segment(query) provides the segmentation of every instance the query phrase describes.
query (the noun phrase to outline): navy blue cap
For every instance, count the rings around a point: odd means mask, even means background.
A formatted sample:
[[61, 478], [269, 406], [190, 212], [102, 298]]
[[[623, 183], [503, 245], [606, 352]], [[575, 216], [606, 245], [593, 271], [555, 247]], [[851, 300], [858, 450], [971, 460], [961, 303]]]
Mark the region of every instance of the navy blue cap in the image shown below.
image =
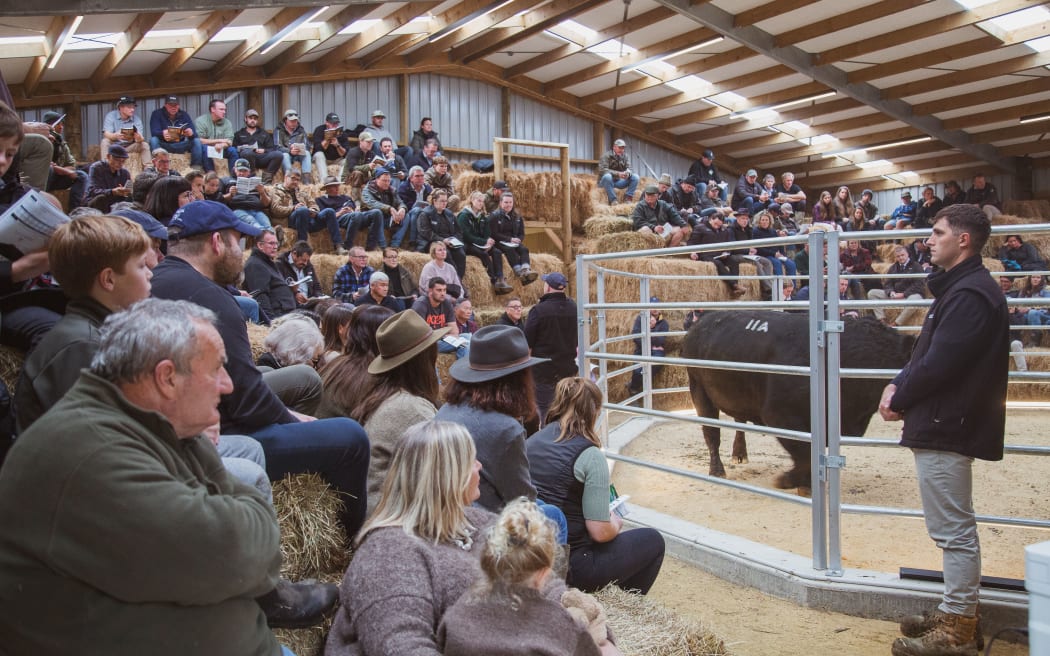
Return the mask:
[[554, 272], [543, 275], [542, 280], [552, 288], [558, 290], [564, 289], [568, 282], [565, 276], [559, 272]]
[[192, 201], [176, 211], [169, 223], [169, 234], [171, 238], [184, 238], [228, 229], [232, 229], [249, 236], [258, 236], [262, 231], [258, 228], [242, 221], [224, 204], [208, 200]]
[[155, 218], [151, 215], [143, 211], [132, 209], [122, 209], [111, 212], [112, 215], [123, 217], [140, 225], [151, 238], [156, 238], [165, 241], [168, 239], [168, 235], [167, 228]]
[[113, 156], [118, 158], [127, 159], [129, 155], [128, 151], [122, 146], [118, 144], [110, 146], [108, 150], [108, 155]]

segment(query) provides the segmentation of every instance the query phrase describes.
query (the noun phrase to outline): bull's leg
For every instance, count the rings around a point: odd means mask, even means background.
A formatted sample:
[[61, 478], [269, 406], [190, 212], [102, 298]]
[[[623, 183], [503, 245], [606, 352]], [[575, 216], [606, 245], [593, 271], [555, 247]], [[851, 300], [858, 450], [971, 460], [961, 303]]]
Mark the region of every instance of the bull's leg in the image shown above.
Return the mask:
[[744, 432], [738, 430], [735, 435], [733, 444], [731, 461], [735, 464], [747, 464], [749, 461], [747, 450], [746, 440]]
[[726, 477], [725, 469], [719, 455], [720, 441], [720, 429], [713, 427], [703, 426], [702, 430], [709, 453], [709, 475], [724, 478]]
[[785, 438], [777, 438], [782, 445], [792, 458], [793, 466], [791, 470], [778, 474], [774, 481], [774, 486], [781, 489], [800, 488], [809, 488], [811, 483], [810, 444]]

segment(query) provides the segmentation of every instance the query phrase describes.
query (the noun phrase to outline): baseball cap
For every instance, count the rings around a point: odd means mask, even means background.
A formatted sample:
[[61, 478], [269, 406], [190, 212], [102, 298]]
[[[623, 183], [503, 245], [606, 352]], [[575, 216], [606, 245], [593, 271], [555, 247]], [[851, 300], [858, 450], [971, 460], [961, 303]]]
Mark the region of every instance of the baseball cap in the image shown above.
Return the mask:
[[164, 98], [164, 104], [171, 104], [178, 105], [179, 101], [178, 97], [174, 95], [170, 95]]
[[385, 113], [381, 110], [374, 110], [371, 115], [373, 118], [377, 117], [381, 117], [385, 118], [386, 117]]
[[616, 139], [613, 143], [614, 146], [619, 147], [624, 147], [626, 146], [626, 142], [622, 139]]
[[873, 197], [873, 191], [870, 189], [864, 189], [862, 192], [861, 196], [868, 195]]
[[127, 159], [129, 156], [128, 152], [122, 145], [116, 144], [109, 147], [108, 151], [108, 155], [120, 158]]
[[697, 181], [696, 176], [690, 175], [681, 180], [681, 184], [685, 184], [693, 186], [697, 186]]
[[375, 141], [374, 137], [369, 131], [364, 131], [360, 133], [358, 138], [359, 142], [368, 141]]
[[561, 290], [565, 288], [568, 282], [565, 276], [559, 272], [554, 272], [543, 275], [542, 280], [549, 285], [552, 289]]
[[754, 169], [748, 169], [745, 177], [757, 177], [757, 171]]
[[42, 122], [50, 124], [54, 124], [59, 119], [63, 116], [57, 112], [53, 111], [48, 111], [43, 114], [42, 118]]
[[766, 208], [768, 212], [776, 214], [780, 213], [781, 205], [777, 203], [772, 203]]
[[784, 203], [780, 205], [780, 209], [783, 213], [784, 212], [792, 213], [794, 210], [791, 204], [789, 203]]
[[247, 160], [242, 158], [235, 161], [234, 168], [236, 170], [251, 170], [250, 164]]
[[652, 296], [648, 299], [650, 303], [659, 303], [660, 299], [656, 296]]
[[245, 113], [245, 117], [252, 116], [258, 117], [260, 116], [258, 112], [254, 109], [248, 109]]
[[122, 96], [118, 99], [117, 106], [128, 105], [137, 105], [136, 100], [131, 96]]
[[709, 149], [705, 149], [702, 154], [702, 157], [709, 159], [714, 160], [715, 158], [713, 151]]
[[151, 238], [155, 238], [166, 241], [168, 238], [167, 228], [150, 214], [139, 210], [127, 208], [116, 210], [111, 212], [112, 215], [123, 217], [140, 225]]
[[901, 197], [904, 198], [911, 198], [912, 196], [910, 192], [911, 191], [906, 191], [902, 193]]
[[298, 119], [299, 115], [297, 111], [293, 109], [289, 109], [284, 112], [283, 117], [285, 119], [289, 118], [293, 118]]
[[741, 207], [733, 211], [734, 216], [739, 216], [741, 215], [750, 217], [751, 213], [747, 208]]
[[493, 188], [497, 189], [501, 189], [503, 190], [508, 189], [508, 185], [506, 181], [502, 180], [496, 180], [493, 184]]
[[333, 112], [331, 112], [326, 115], [325, 120], [328, 123], [338, 125], [342, 122], [338, 114]]
[[171, 239], [181, 239], [228, 229], [232, 229], [248, 236], [257, 236], [261, 233], [260, 229], [239, 219], [228, 206], [221, 203], [208, 200], [192, 201], [176, 211], [169, 223], [169, 234]]
[[391, 169], [384, 167], [380, 167], [375, 170], [374, 178], [377, 178], [383, 175], [394, 175]]
[[334, 185], [339, 185], [341, 184], [338, 178], [334, 176], [326, 176], [323, 182], [323, 186], [326, 187]]
[[656, 195], [660, 193], [658, 187], [650, 184], [645, 187], [644, 192], [647, 195], [651, 194]]

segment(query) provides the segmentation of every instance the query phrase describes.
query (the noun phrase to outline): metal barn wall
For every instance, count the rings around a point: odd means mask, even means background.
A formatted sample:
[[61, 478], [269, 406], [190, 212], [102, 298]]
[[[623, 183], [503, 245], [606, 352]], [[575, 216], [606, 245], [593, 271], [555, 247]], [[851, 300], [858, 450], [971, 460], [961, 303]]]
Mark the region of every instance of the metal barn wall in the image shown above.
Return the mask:
[[[624, 137], [626, 144], [626, 152], [633, 171], [643, 178], [649, 178], [658, 179], [662, 173], [669, 173], [674, 181], [686, 177], [690, 167], [695, 160], [669, 151], [660, 146], [628, 137]], [[609, 149], [614, 141], [611, 130], [606, 129], [604, 133], [605, 150], [597, 154], [596, 159]]]
[[1036, 198], [1050, 199], [1050, 168], [1033, 169], [1033, 196]]
[[[945, 186], [944, 182], [930, 185], [922, 184], [913, 184], [890, 190], [883, 190], [874, 193], [873, 200], [878, 208], [880, 215], [889, 216], [895, 208], [901, 205], [901, 194], [905, 191], [909, 191], [912, 195], [912, 199], [916, 202], [921, 202], [922, 190], [927, 186], [932, 186], [936, 196], [943, 199]], [[1013, 198], [1013, 178], [1006, 175], [986, 175], [986, 180], [997, 189], [999, 197], [1002, 201]], [[972, 185], [972, 178], [959, 178], [955, 179], [965, 193]], [[850, 190], [855, 201], [859, 199], [864, 188], [863, 185], [850, 185]], [[811, 211], [814, 202], [820, 197], [812, 194], [807, 187], [806, 192], [809, 196], [807, 200]], [[833, 195], [838, 186], [828, 189]], [[805, 187], [804, 180], [801, 184]], [[814, 194], [820, 194], [819, 190]]]
[[[309, 132], [322, 123], [327, 113], [335, 111], [341, 118], [344, 126], [352, 128], [359, 124], [369, 125], [373, 110], [382, 110], [386, 116], [384, 127], [398, 138], [401, 112], [399, 96], [399, 77], [380, 77], [315, 83], [288, 86], [288, 107], [281, 108], [275, 113], [278, 121], [286, 109], [296, 109], [305, 128]], [[275, 125], [267, 125], [268, 130]]]
[[501, 88], [477, 80], [431, 74], [409, 75], [407, 106], [410, 134], [404, 136], [406, 143], [411, 137], [411, 133], [417, 130], [423, 117], [430, 117], [443, 145], [475, 150], [491, 150], [494, 136], [499, 135], [501, 120]]
[[[586, 120], [528, 98], [512, 93], [510, 99], [510, 138], [569, 144], [569, 158], [596, 159], [593, 149], [593, 136], [592, 123]], [[560, 170], [560, 163], [556, 161], [548, 162], [541, 161], [513, 160], [512, 167], [528, 172]], [[510, 151], [547, 156], [560, 156], [559, 151], [546, 148], [515, 146]], [[591, 165], [571, 165], [572, 173], [590, 173], [595, 171]], [[498, 120], [499, 110], [497, 104], [496, 115]]]

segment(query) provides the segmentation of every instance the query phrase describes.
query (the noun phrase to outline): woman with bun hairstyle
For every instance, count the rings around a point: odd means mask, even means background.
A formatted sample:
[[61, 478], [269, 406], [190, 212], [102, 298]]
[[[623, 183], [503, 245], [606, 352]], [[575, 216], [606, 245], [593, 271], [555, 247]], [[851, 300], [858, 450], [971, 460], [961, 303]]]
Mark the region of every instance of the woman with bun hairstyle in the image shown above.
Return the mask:
[[622, 531], [622, 516], [610, 510], [610, 486], [608, 466], [595, 425], [602, 402], [601, 390], [592, 382], [580, 377], [564, 378], [557, 384], [545, 427], [527, 439], [526, 446], [532, 481], [540, 497], [563, 510], [567, 519], [570, 554], [567, 583], [584, 591], [596, 591], [611, 583], [623, 589], [647, 593], [659, 574], [666, 546], [659, 532], [649, 527]]
[[[488, 531], [480, 562], [484, 577], [445, 614], [437, 633], [444, 656], [486, 656], [492, 654], [531, 656], [598, 656], [602, 653], [586, 626], [578, 624], [562, 604], [544, 595], [543, 591], [554, 566], [557, 549], [554, 527], [534, 505], [523, 497], [508, 504]], [[597, 637], [612, 648], [606, 653], [617, 653], [603, 630]]]

